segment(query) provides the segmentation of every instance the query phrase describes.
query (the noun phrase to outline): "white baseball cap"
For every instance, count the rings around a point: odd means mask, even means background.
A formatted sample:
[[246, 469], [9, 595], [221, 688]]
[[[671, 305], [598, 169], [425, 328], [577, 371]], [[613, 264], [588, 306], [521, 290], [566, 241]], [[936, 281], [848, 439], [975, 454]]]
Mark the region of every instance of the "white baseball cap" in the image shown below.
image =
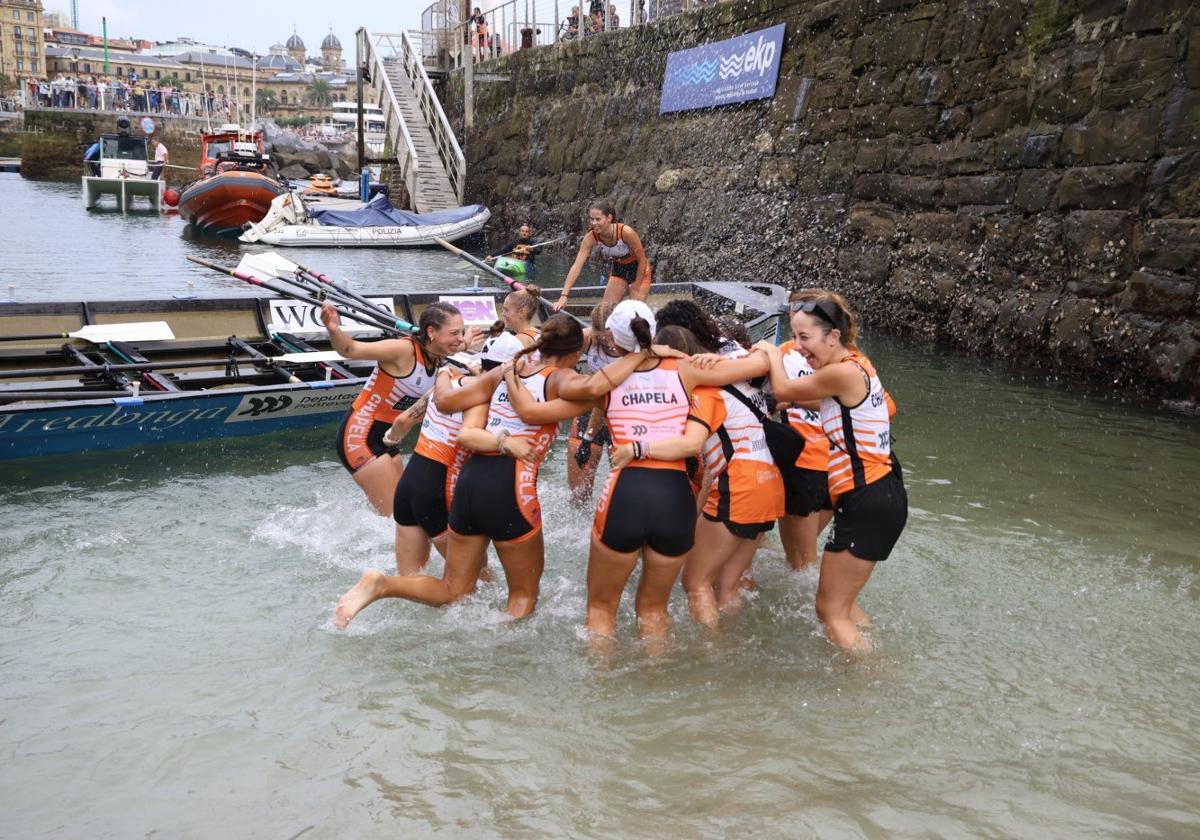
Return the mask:
[[507, 331], [486, 340], [480, 351], [481, 360], [498, 364], [502, 364], [509, 361], [519, 352], [525, 348], [516, 336]]
[[625, 300], [618, 304], [608, 318], [605, 325], [611, 332], [615, 344], [628, 352], [634, 352], [640, 348], [631, 326], [633, 319], [641, 318], [648, 322], [650, 334], [655, 335], [657, 328], [654, 313], [644, 302], [632, 300]]

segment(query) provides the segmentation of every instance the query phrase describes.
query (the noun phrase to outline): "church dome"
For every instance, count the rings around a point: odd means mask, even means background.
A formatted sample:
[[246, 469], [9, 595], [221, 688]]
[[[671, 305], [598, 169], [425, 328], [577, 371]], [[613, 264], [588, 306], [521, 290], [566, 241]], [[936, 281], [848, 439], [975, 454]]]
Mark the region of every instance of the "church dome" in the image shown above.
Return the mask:
[[326, 36], [321, 45], [321, 49], [332, 49], [341, 50], [342, 46], [338, 38], [332, 32]]
[[289, 49], [297, 49], [302, 50], [306, 48], [303, 41], [295, 32], [293, 35], [289, 37], [286, 43], [286, 47]]

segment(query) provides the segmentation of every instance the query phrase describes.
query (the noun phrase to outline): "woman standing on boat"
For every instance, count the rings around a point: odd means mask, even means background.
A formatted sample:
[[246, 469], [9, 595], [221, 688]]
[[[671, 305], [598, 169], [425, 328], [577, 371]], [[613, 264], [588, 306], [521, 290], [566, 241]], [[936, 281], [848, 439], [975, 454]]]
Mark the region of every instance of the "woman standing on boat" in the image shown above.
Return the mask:
[[325, 304], [320, 318], [328, 331], [332, 348], [347, 359], [376, 361], [377, 365], [339, 427], [337, 441], [339, 458], [380, 515], [392, 517], [395, 490], [404, 465], [395, 449], [384, 442], [384, 437], [399, 416], [414, 405], [433, 386], [438, 364], [448, 355], [458, 350], [466, 340], [462, 316], [457, 308], [447, 303], [435, 302], [426, 307], [418, 320], [419, 334], [374, 342], [359, 342], [341, 329], [339, 316], [331, 305]]
[[855, 601], [877, 563], [887, 560], [907, 521], [908, 504], [899, 464], [891, 449], [890, 401], [871, 362], [856, 346], [857, 323], [841, 295], [826, 293], [822, 296], [793, 302], [791, 323], [795, 343], [815, 372], [809, 376], [790, 378], [778, 347], [766, 341], [754, 345], [771, 359], [771, 385], [778, 401], [796, 403], [820, 400], [820, 420], [829, 443], [828, 478], [830, 495], [834, 508], [833, 526], [823, 552], [815, 609], [831, 641], [848, 653], [862, 652], [870, 648], [859, 628], [870, 621]]
[[567, 304], [570, 292], [580, 275], [590, 254], [596, 250], [609, 261], [607, 286], [603, 299], [615, 304], [627, 297], [642, 301], [647, 300], [652, 280], [650, 263], [639, 235], [631, 226], [616, 221], [614, 206], [608, 200], [598, 200], [589, 207], [588, 215], [589, 231], [584, 235], [576, 258], [566, 277], [560, 296], [553, 306], [554, 311], [559, 311]]

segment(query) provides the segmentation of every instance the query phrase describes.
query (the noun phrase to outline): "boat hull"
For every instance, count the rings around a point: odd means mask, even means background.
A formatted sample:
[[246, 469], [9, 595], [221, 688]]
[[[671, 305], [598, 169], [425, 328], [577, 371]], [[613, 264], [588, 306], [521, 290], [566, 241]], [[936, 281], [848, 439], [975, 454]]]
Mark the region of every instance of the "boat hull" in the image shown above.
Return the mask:
[[436, 239], [454, 242], [480, 232], [490, 218], [490, 211], [485, 209], [465, 220], [449, 224], [410, 226], [387, 226], [348, 228], [315, 224], [281, 225], [268, 229], [253, 239], [243, 237], [243, 241], [254, 241], [284, 247], [419, 247], [436, 245]]
[[237, 234], [248, 223], [261, 221], [266, 214], [274, 198], [285, 193], [286, 189], [277, 181], [256, 172], [231, 171], [210, 176], [188, 186], [180, 196], [179, 209], [180, 216], [196, 227], [209, 233], [224, 234]]
[[[146, 177], [116, 177], [82, 176], [82, 198], [85, 209], [90, 210], [97, 207], [102, 196], [109, 195], [113, 196], [117, 206], [122, 212], [147, 209], [151, 212], [160, 212], [165, 186], [163, 181]], [[141, 199], [144, 199], [148, 206], [143, 208]]]
[[319, 426], [334, 421], [347, 411], [365, 382], [365, 378], [170, 394], [72, 402], [67, 405], [16, 406], [0, 413], [0, 460], [124, 449], [159, 443], [180, 443], [216, 438], [239, 437]]

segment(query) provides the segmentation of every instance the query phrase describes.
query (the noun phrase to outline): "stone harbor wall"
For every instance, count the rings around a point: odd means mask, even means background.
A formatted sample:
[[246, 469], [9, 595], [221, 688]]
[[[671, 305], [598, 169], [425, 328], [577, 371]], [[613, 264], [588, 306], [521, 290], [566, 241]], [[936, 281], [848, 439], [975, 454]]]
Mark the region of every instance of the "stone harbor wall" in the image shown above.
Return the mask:
[[[115, 132], [117, 117], [124, 115], [130, 118], [133, 134], [141, 135], [140, 120], [144, 115], [110, 111], [43, 109], [26, 109], [24, 113], [24, 132], [20, 137], [21, 175], [33, 179], [77, 179], [83, 174], [83, 153], [100, 134]], [[154, 115], [155, 127], [154, 137], [161, 138], [169, 151], [171, 164], [188, 169], [167, 169], [167, 181], [177, 186], [195, 177], [200, 152], [199, 135], [204, 125], [202, 118]]]
[[[1200, 235], [1200, 4], [1184, 0], [762, 0], [733, 3], [584, 41], [518, 53], [478, 67], [474, 131], [464, 142], [469, 162], [468, 201], [486, 203], [502, 236], [526, 219], [544, 234], [582, 233], [587, 203], [607, 196], [650, 246], [658, 279], [767, 279], [793, 287], [823, 285], [847, 294], [866, 322], [993, 356], [1047, 367], [1193, 404], [1200, 396], [1200, 322], [1197, 307]], [[658, 103], [667, 53], [781, 23], [788, 25], [774, 98], [708, 110], [659, 115]], [[462, 122], [461, 74], [446, 83], [446, 111]]]

